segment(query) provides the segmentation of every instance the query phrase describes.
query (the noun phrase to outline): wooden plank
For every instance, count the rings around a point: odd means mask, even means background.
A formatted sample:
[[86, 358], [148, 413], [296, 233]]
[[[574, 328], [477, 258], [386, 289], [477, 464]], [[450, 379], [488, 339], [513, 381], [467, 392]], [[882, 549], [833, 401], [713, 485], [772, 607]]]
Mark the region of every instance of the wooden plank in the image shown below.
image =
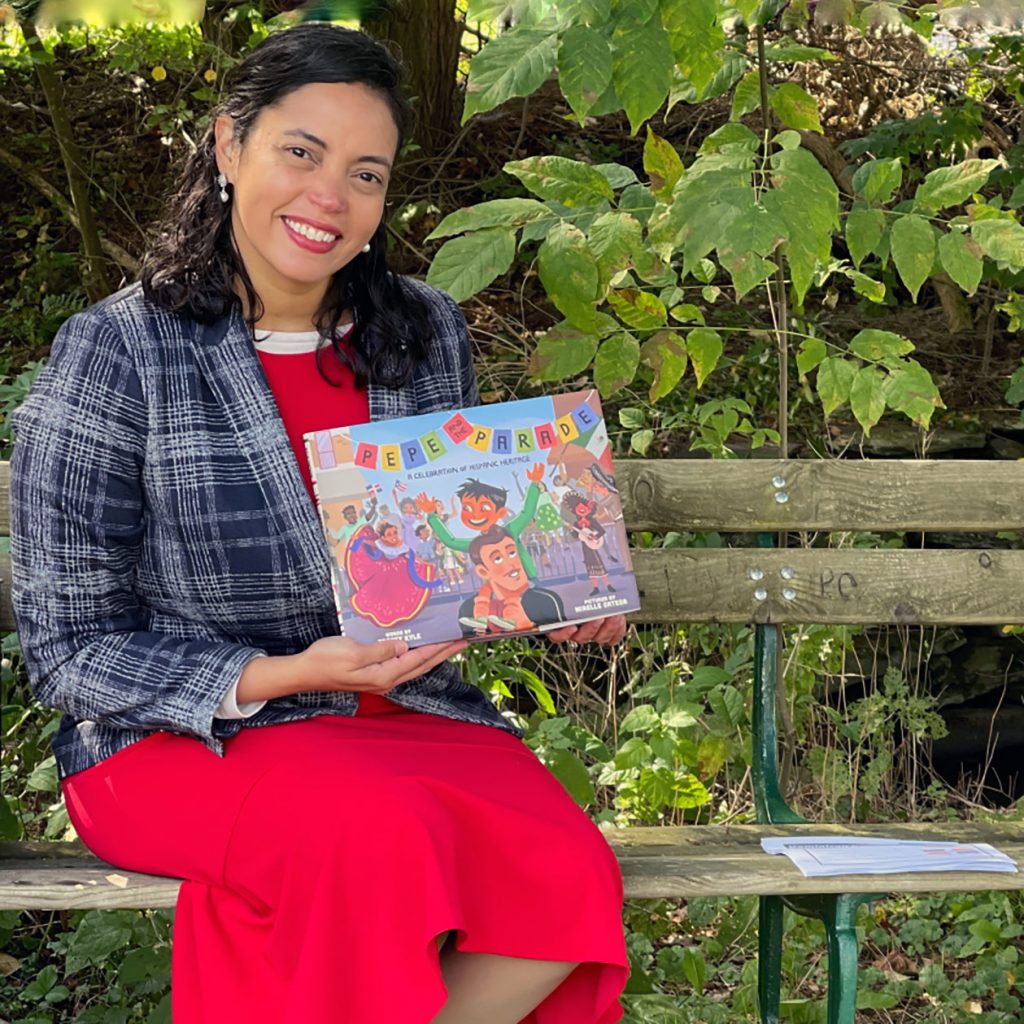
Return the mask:
[[689, 460], [621, 460], [616, 463], [616, 475], [622, 495], [626, 522], [632, 530], [725, 531], [830, 530], [955, 530], [988, 531], [1020, 528], [1024, 500], [1024, 463], [1018, 461], [908, 460]]
[[1024, 550], [788, 549], [653, 549], [633, 552], [642, 605], [641, 611], [630, 616], [633, 621], [651, 623], [703, 622], [748, 623], [923, 624], [1024, 624]]
[[[1024, 826], [953, 823], [946, 825], [800, 826], [693, 826], [612, 830], [604, 832], [621, 865], [627, 898], [693, 897], [848, 892], [957, 892], [1024, 889], [1024, 872], [1013, 874], [978, 872], [921, 873], [880, 876], [852, 875], [807, 879], [786, 858], [764, 854], [758, 845], [762, 836], [839, 834], [989, 843], [1009, 854], [1019, 865], [1024, 864]], [[12, 910], [154, 908], [174, 906], [180, 881], [118, 870], [92, 857], [79, 844], [1, 843], [0, 848], [0, 909]]]

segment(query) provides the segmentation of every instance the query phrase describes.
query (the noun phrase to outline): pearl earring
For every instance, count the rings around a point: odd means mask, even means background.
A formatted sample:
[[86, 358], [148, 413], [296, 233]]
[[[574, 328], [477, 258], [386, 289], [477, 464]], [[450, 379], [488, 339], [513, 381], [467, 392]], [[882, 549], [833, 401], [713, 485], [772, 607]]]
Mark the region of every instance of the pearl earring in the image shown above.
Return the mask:
[[219, 198], [222, 203], [226, 204], [229, 200], [229, 194], [226, 187], [228, 183], [226, 177], [223, 173], [219, 173], [216, 178], [216, 183], [219, 187]]
[[369, 242], [368, 242], [362, 247], [361, 252], [365, 254], [370, 252], [371, 246]]

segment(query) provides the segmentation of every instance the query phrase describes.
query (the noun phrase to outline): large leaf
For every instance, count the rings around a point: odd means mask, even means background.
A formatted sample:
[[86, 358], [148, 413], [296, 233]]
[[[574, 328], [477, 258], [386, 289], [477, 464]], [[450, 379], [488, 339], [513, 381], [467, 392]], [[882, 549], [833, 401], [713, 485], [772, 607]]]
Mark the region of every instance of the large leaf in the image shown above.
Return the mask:
[[772, 156], [772, 187], [763, 196], [764, 207], [783, 224], [787, 234], [784, 248], [797, 301], [801, 303], [811, 283], [817, 261], [826, 262], [830, 259], [832, 232], [838, 228], [839, 193], [836, 184], [812, 154], [803, 148], [778, 152]]
[[448, 241], [436, 254], [427, 274], [427, 283], [446, 292], [458, 302], [464, 301], [484, 288], [509, 269], [515, 254], [515, 230], [495, 227]]
[[896, 219], [891, 228], [891, 250], [896, 269], [915, 302], [921, 286], [931, 273], [935, 259], [935, 232], [928, 220], [916, 214], [906, 214]]
[[[739, 120], [742, 116], [755, 110], [760, 106], [761, 101], [759, 77], [757, 71], [753, 70], [743, 75], [736, 84], [732, 102], [730, 116], [732, 120]], [[769, 101], [771, 92], [769, 91]]]
[[556, 66], [558, 35], [549, 28], [520, 26], [502, 33], [486, 44], [471, 61], [464, 106], [463, 123], [478, 112], [490, 110], [513, 97], [530, 95], [540, 87]]
[[997, 262], [1005, 264], [1016, 271], [1024, 267], [1024, 227], [1014, 221], [999, 218], [976, 221], [971, 226], [971, 234], [984, 253]]
[[840, 357], [827, 357], [818, 365], [816, 384], [816, 389], [822, 404], [825, 415], [829, 415], [840, 406], [849, 401], [853, 381], [858, 369], [856, 364]]
[[858, 370], [851, 385], [849, 398], [851, 410], [864, 431], [865, 435], [869, 435], [871, 430], [880, 420], [886, 405], [884, 390], [885, 375], [877, 367], [868, 365]]
[[970, 159], [949, 167], [939, 168], [929, 173], [917, 190], [914, 199], [914, 207], [929, 211], [937, 211], [946, 207], [959, 205], [984, 186], [992, 172], [1000, 163], [996, 160]]
[[652, 330], [665, 325], [667, 318], [667, 312], [663, 303], [656, 295], [634, 288], [628, 288], [608, 293], [608, 300], [615, 312], [627, 325], [639, 330]]
[[619, 211], [612, 211], [601, 215], [595, 220], [588, 234], [588, 246], [597, 261], [602, 283], [607, 284], [617, 274], [629, 267], [634, 253], [642, 247], [642, 229], [638, 220], [630, 214]]
[[700, 96], [712, 83], [723, 67], [725, 34], [718, 22], [719, 0], [688, 0], [684, 3], [674, 0], [661, 0], [661, 16], [674, 55], [681, 72], [694, 88], [696, 96]]
[[639, 361], [640, 347], [636, 339], [626, 331], [613, 336], [601, 343], [594, 360], [594, 381], [603, 398], [607, 398], [634, 380]]
[[508, 198], [488, 201], [474, 206], [457, 210], [443, 219], [441, 223], [427, 236], [427, 241], [472, 231], [501, 226], [512, 229], [550, 216], [553, 225], [557, 219], [545, 205], [531, 198]]
[[567, 24], [578, 24], [582, 23], [593, 26], [603, 24], [609, 20], [611, 12], [610, 0], [559, 0], [558, 7], [558, 12], [564, 19]]
[[915, 346], [910, 340], [890, 331], [869, 328], [859, 331], [849, 344], [849, 350], [864, 360], [883, 364], [891, 368], [904, 364], [902, 358], [914, 350]]
[[656, 112], [666, 99], [672, 79], [672, 71], [675, 61], [667, 36], [657, 16], [644, 23], [624, 16], [616, 23], [612, 36], [612, 76], [614, 88], [623, 105], [630, 123], [632, 135], [636, 133], [644, 122]]
[[958, 231], [951, 230], [942, 234], [939, 239], [938, 247], [939, 259], [943, 268], [956, 283], [970, 296], [974, 294], [981, 280], [983, 269], [983, 263], [981, 249], [977, 242]]
[[668, 141], [656, 135], [648, 124], [643, 156], [644, 162], [644, 169], [650, 180], [650, 187], [658, 198], [666, 200], [671, 196], [673, 189], [683, 172], [683, 165], [678, 153]]
[[672, 392], [685, 372], [687, 364], [687, 351], [682, 338], [675, 332], [664, 330], [653, 334], [641, 347], [641, 360], [654, 371], [654, 378], [649, 393], [650, 401], [655, 402]]
[[546, 155], [505, 163], [504, 170], [520, 179], [524, 186], [540, 198], [556, 201], [573, 208], [594, 204], [603, 199], [610, 200], [614, 198], [614, 191], [605, 176], [588, 164], [557, 155]]
[[944, 407], [935, 384], [927, 370], [915, 361], [910, 360], [891, 372], [885, 386], [886, 403], [892, 408], [907, 415], [910, 419], [922, 427], [927, 428], [935, 409]]
[[873, 252], [881, 240], [885, 225], [885, 215], [881, 210], [862, 206], [851, 209], [847, 217], [845, 232], [846, 241], [854, 266], [858, 268], [866, 256]]
[[585, 25], [578, 25], [569, 29], [562, 35], [558, 56], [559, 84], [563, 95], [576, 115], [580, 124], [584, 124], [587, 114], [595, 105], [611, 82], [612, 74], [612, 56], [608, 41], [602, 33]]
[[579, 806], [585, 807], [594, 802], [596, 798], [594, 787], [585, 765], [579, 757], [569, 750], [560, 749], [551, 753], [547, 758], [547, 766]]
[[721, 263], [729, 273], [739, 298], [766, 279], [776, 269], [776, 265], [765, 259], [786, 236], [786, 226], [761, 205], [753, 205], [745, 215], [736, 218], [727, 224], [718, 243], [718, 252]]
[[578, 228], [563, 222], [555, 227], [541, 245], [538, 254], [538, 274], [547, 293], [558, 309], [576, 326], [587, 329], [594, 325], [595, 309], [599, 279], [597, 262], [587, 246], [586, 236]]
[[598, 338], [592, 334], [582, 331], [565, 320], [549, 330], [538, 339], [537, 346], [530, 359], [530, 373], [535, 381], [564, 381], [577, 376], [587, 369], [597, 350]]
[[800, 376], [804, 376], [820, 364], [827, 357], [827, 349], [825, 343], [820, 339], [811, 337], [802, 341], [796, 356], [797, 369]]
[[723, 351], [723, 343], [720, 335], [715, 329], [701, 327], [690, 331], [686, 339], [686, 349], [694, 369], [698, 388], [702, 387], [703, 383], [716, 367]]
[[776, 85], [769, 99], [769, 105], [785, 126], [798, 130], [806, 130], [822, 133], [817, 101], [797, 84], [788, 82]]
[[887, 203], [902, 181], [902, 164], [898, 158], [889, 159], [868, 161], [856, 171], [852, 180], [852, 186], [855, 193], [861, 196], [870, 203]]

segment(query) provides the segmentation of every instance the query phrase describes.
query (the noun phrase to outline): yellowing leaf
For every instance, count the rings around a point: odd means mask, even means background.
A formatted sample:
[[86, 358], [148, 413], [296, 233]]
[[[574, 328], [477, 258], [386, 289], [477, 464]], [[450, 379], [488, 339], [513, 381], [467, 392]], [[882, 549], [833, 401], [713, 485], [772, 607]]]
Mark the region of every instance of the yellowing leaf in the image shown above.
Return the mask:
[[668, 200], [676, 183], [683, 173], [682, 161], [674, 147], [666, 140], [656, 135], [648, 125], [643, 157], [645, 170], [649, 178], [652, 191], [661, 199]]
[[864, 366], [856, 373], [851, 386], [849, 399], [852, 412], [866, 435], [870, 435], [870, 430], [878, 423], [885, 409], [886, 404], [883, 385], [885, 380], [884, 374], [876, 366]]
[[639, 342], [626, 331], [608, 339], [601, 343], [594, 360], [594, 381], [602, 396], [607, 398], [634, 380], [639, 361], [640, 351]]
[[698, 388], [702, 387], [703, 383], [716, 367], [723, 352], [723, 344], [720, 334], [714, 329], [701, 327], [690, 331], [686, 339], [686, 349], [692, 363], [697, 381]]
[[828, 357], [820, 363], [817, 373], [816, 388], [825, 414], [829, 415], [840, 406], [849, 401], [852, 384], [858, 369], [855, 363], [839, 357]]
[[776, 86], [769, 99], [769, 105], [785, 126], [798, 130], [806, 130], [822, 133], [817, 101], [796, 83], [785, 82]]
[[155, 65], [151, 71], [151, 76], [156, 82], [161, 82], [167, 79], [167, 70], [161, 65]]
[[687, 352], [682, 338], [675, 332], [662, 330], [651, 336], [641, 347], [641, 360], [654, 371], [654, 380], [649, 392], [650, 401], [655, 402], [672, 392], [685, 372], [687, 364]]

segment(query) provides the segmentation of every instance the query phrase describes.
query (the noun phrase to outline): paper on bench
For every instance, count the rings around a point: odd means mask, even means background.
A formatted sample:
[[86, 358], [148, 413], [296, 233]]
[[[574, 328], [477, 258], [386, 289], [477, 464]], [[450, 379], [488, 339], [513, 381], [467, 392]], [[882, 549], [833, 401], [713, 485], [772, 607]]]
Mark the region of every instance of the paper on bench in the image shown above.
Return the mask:
[[848, 874], [877, 874], [960, 871], [1017, 872], [1017, 866], [1010, 857], [986, 843], [963, 843], [940, 841], [901, 840], [877, 837], [833, 836], [805, 836], [798, 837], [766, 837], [761, 840], [761, 846], [765, 853], [785, 855], [808, 877]]

